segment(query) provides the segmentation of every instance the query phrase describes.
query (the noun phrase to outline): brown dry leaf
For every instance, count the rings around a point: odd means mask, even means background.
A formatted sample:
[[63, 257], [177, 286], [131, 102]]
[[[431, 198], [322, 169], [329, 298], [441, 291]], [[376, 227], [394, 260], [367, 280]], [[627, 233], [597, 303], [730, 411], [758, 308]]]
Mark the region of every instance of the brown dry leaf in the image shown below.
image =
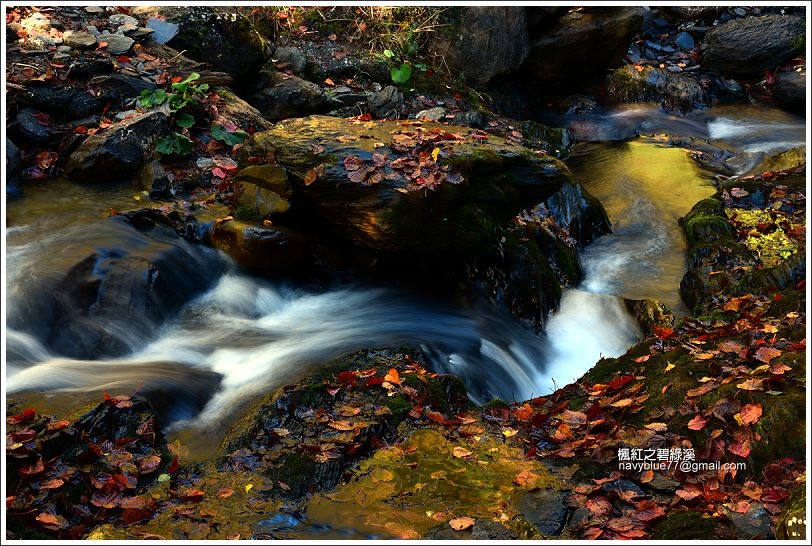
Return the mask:
[[234, 494], [234, 490], [230, 488], [226, 487], [224, 487], [219, 490], [217, 494], [218, 498], [223, 499], [230, 497]]
[[466, 458], [472, 455], [472, 452], [462, 447], [458, 446], [453, 448], [452, 453], [455, 458]]
[[689, 501], [693, 499], [702, 495], [702, 491], [695, 489], [681, 489], [674, 492], [677, 496], [686, 501]]
[[449, 525], [456, 531], [461, 531], [467, 529], [475, 524], [475, 519], [468, 517], [459, 517], [461, 518], [456, 518], [449, 521]]
[[703, 352], [694, 355], [697, 360], [709, 360], [714, 358], [714, 353], [710, 352]]
[[768, 347], [760, 347], [756, 352], [754, 356], [755, 359], [765, 363], [766, 364], [770, 364], [771, 361], [783, 353], [779, 350], [774, 348]]
[[770, 373], [777, 375], [781, 375], [788, 371], [792, 370], [792, 368], [780, 362], [777, 362], [770, 365], [769, 368]]
[[328, 426], [336, 430], [343, 431], [350, 431], [356, 428], [352, 423], [347, 420], [339, 420], [333, 421], [328, 422]]
[[703, 395], [708, 393], [718, 388], [719, 384], [715, 382], [710, 382], [702, 384], [699, 388], [694, 389], [690, 389], [685, 393], [689, 397], [694, 397]]
[[652, 481], [654, 477], [654, 473], [652, 470], [648, 469], [649, 470], [644, 470], [639, 480], [642, 483], [648, 483]]
[[526, 403], [515, 411], [515, 415], [518, 421], [522, 422], [524, 421], [528, 421], [532, 415], [533, 411], [532, 407]]
[[763, 379], [749, 379], [735, 386], [743, 390], [751, 391], [755, 391], [764, 390], [763, 383]]
[[663, 432], [667, 431], [667, 424], [660, 422], [655, 422], [644, 425], [645, 428], [657, 432]]
[[741, 352], [744, 348], [744, 346], [732, 340], [727, 340], [723, 342], [720, 342], [717, 346], [720, 351], [727, 353], [737, 353]]
[[558, 416], [562, 421], [568, 425], [577, 427], [586, 424], [588, 419], [586, 414], [578, 411], [565, 410]]
[[625, 398], [620, 400], [619, 400], [610, 404], [612, 407], [616, 407], [618, 408], [623, 407], [627, 407], [633, 404], [633, 400], [630, 398]]
[[42, 514], [37, 515], [36, 520], [42, 524], [45, 528], [53, 530], [57, 530], [63, 527], [67, 523], [64, 517], [57, 515], [45, 513], [40, 513]]

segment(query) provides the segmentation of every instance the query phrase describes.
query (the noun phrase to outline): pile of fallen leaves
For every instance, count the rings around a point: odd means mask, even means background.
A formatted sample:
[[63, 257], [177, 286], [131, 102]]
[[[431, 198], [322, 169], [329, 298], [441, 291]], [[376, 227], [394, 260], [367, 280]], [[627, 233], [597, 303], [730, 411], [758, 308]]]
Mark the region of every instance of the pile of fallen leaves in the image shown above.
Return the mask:
[[142, 493], [148, 485], [162, 479], [161, 468], [171, 473], [178, 463], [171, 463], [152, 414], [143, 403], [127, 397], [106, 397], [104, 402], [86, 416], [74, 422], [40, 415], [31, 407], [7, 418], [8, 431], [6, 440], [7, 466], [5, 471], [7, 487], [6, 508], [11, 528], [15, 521], [61, 539], [78, 539], [100, 522], [118, 521], [126, 525], [152, 517], [157, 507], [155, 501]]

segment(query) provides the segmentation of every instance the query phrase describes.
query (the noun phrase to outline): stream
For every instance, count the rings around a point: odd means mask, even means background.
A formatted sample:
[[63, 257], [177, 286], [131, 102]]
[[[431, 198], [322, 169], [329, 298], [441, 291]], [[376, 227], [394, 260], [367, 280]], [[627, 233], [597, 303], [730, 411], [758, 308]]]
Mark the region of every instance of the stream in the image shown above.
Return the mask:
[[[740, 155], [741, 173], [754, 166], [765, 154], [804, 144], [804, 120], [764, 107], [720, 107], [681, 117], [668, 115], [652, 105], [629, 105], [608, 112], [556, 119], [579, 140], [567, 161], [576, 179], [605, 205], [614, 233], [599, 238], [581, 253], [585, 276], [581, 285], [564, 291], [559, 310], [550, 317], [545, 334], [538, 337], [489, 301], [476, 301], [467, 306], [377, 286], [344, 285], [318, 291], [288, 283], [272, 282], [245, 274], [217, 252], [181, 241], [154, 241], [108, 217], [110, 208], [124, 210], [139, 206], [131, 188], [101, 188], [60, 181], [30, 183], [23, 198], [6, 203], [6, 282], [5, 389], [11, 395], [50, 400], [53, 407], [72, 407], [95, 400], [101, 391], [122, 394], [140, 389], [159, 393], [175, 431], [217, 431], [222, 434], [245, 403], [299, 378], [319, 364], [365, 348], [421, 346], [436, 370], [460, 375], [476, 403], [496, 397], [511, 401], [544, 395], [577, 379], [601, 357], [619, 356], [642, 335], [621, 299], [659, 299], [679, 317], [688, 313], [677, 292], [685, 267], [685, 246], [677, 221], [695, 202], [714, 193], [712, 172], [699, 167], [683, 149], [665, 146], [661, 140], [633, 137], [637, 132], [701, 137]], [[166, 319], [146, 317], [133, 307], [90, 326], [123, 352], [114, 358], [91, 354], [70, 358], [47, 349], [46, 336], [71, 336], [70, 332], [45, 333], [43, 325], [52, 309], [48, 294], [59, 294], [59, 274], [91, 253], [127, 248], [136, 253], [163, 252], [167, 246], [183, 255], [184, 270], [178, 273], [210, 286]]]

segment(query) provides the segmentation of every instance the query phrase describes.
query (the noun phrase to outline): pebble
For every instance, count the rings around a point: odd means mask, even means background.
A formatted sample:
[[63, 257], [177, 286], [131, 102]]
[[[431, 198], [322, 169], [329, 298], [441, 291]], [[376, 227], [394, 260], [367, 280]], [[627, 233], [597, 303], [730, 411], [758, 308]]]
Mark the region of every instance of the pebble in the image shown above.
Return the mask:
[[419, 112], [415, 115], [415, 119], [421, 119], [425, 118], [435, 122], [444, 118], [446, 114], [446, 109], [439, 107], [427, 109]]
[[[57, 52], [62, 53], [67, 53], [71, 51], [72, 47], [68, 45], [61, 45], [57, 47]], [[63, 38], [64, 40], [64, 35]]]
[[96, 44], [96, 38], [91, 33], [83, 31], [66, 31], [63, 35], [63, 40], [67, 46], [78, 47], [88, 47]]
[[89, 7], [85, 7], [85, 12], [91, 14], [99, 14], [104, 12], [104, 9], [98, 6], [87, 6]]
[[206, 169], [211, 168], [214, 164], [214, 160], [209, 157], [200, 157], [196, 162], [197, 168], [202, 169]]
[[746, 15], [747, 15], [747, 11], [743, 8], [739, 7], [740, 8], [735, 8], [733, 11], [736, 15], [742, 17]]
[[107, 19], [111, 24], [119, 26], [124, 25], [129, 25], [134, 28], [138, 28], [139, 22], [136, 18], [123, 14], [113, 14]]
[[96, 26], [92, 25], [90, 25], [86, 27], [86, 31], [89, 33], [93, 36], [97, 38], [99, 37], [101, 33], [99, 31]]
[[117, 55], [123, 54], [128, 52], [134, 43], [134, 40], [126, 36], [114, 34], [110, 34], [108, 35], [104, 35], [100, 38], [107, 43], [107, 51], [112, 54]]
[[694, 49], [695, 45], [695, 41], [693, 37], [687, 32], [681, 32], [676, 36], [675, 40], [675, 44], [679, 47], [684, 50], [690, 50]]
[[669, 65], [665, 68], [670, 72], [675, 73], [682, 72], [682, 68], [678, 67], [680, 66], [673, 65]]

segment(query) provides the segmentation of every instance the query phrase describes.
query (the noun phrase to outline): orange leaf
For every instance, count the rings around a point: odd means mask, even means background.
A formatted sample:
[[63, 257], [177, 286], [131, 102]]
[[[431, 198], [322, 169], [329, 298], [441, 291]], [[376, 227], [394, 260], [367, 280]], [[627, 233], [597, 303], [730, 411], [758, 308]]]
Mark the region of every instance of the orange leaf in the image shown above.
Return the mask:
[[218, 498], [222, 499], [227, 498], [233, 495], [234, 494], [234, 490], [230, 488], [226, 487], [224, 487], [219, 490], [217, 494]]
[[690, 389], [685, 393], [689, 397], [701, 396], [718, 388], [719, 384], [714, 381], [705, 383], [696, 389]]
[[746, 458], [750, 453], [750, 447], [748, 441], [744, 441], [731, 444], [728, 448], [729, 451], [741, 457]]
[[781, 375], [785, 372], [791, 370], [792, 368], [780, 362], [775, 363], [771, 364], [769, 369], [772, 374], [777, 375]]
[[532, 415], [533, 409], [529, 404], [525, 403], [522, 407], [518, 408], [515, 413], [517, 420], [521, 422], [524, 421], [528, 421]]
[[449, 521], [449, 525], [456, 531], [464, 530], [474, 525], [475, 521], [473, 518], [467, 517], [460, 517]]
[[586, 425], [588, 419], [586, 414], [582, 412], [568, 410], [564, 410], [559, 417], [560, 417], [563, 422], [569, 425], [574, 426]]
[[649, 360], [650, 356], [651, 355], [644, 355], [634, 359], [634, 362], [639, 363], [645, 362], [645, 361]]
[[195, 488], [187, 488], [181, 493], [180, 498], [185, 501], [201, 501], [205, 494], [201, 491]]
[[538, 475], [528, 470], [520, 471], [514, 478], [512, 482], [518, 486], [531, 489], [536, 487], [536, 485], [539, 479]]
[[455, 458], [466, 458], [472, 455], [472, 452], [462, 447], [457, 446], [453, 448], [452, 453]]
[[745, 404], [742, 408], [739, 415], [742, 423], [746, 425], [749, 425], [757, 422], [762, 414], [762, 407], [760, 403], [756, 403], [754, 404]]
[[642, 483], [648, 483], [652, 481], [654, 477], [654, 473], [652, 470], [648, 469], [649, 470], [644, 470], [641, 476], [639, 481]]
[[390, 368], [390, 369], [384, 378], [384, 381], [391, 383], [391, 384], [400, 385], [400, 379], [399, 372], [394, 368]]
[[52, 530], [57, 530], [63, 527], [66, 522], [64, 517], [46, 513], [41, 513], [35, 519], [45, 527]]
[[697, 415], [688, 423], [687, 427], [691, 430], [700, 430], [704, 428], [708, 421], [700, 415]]

